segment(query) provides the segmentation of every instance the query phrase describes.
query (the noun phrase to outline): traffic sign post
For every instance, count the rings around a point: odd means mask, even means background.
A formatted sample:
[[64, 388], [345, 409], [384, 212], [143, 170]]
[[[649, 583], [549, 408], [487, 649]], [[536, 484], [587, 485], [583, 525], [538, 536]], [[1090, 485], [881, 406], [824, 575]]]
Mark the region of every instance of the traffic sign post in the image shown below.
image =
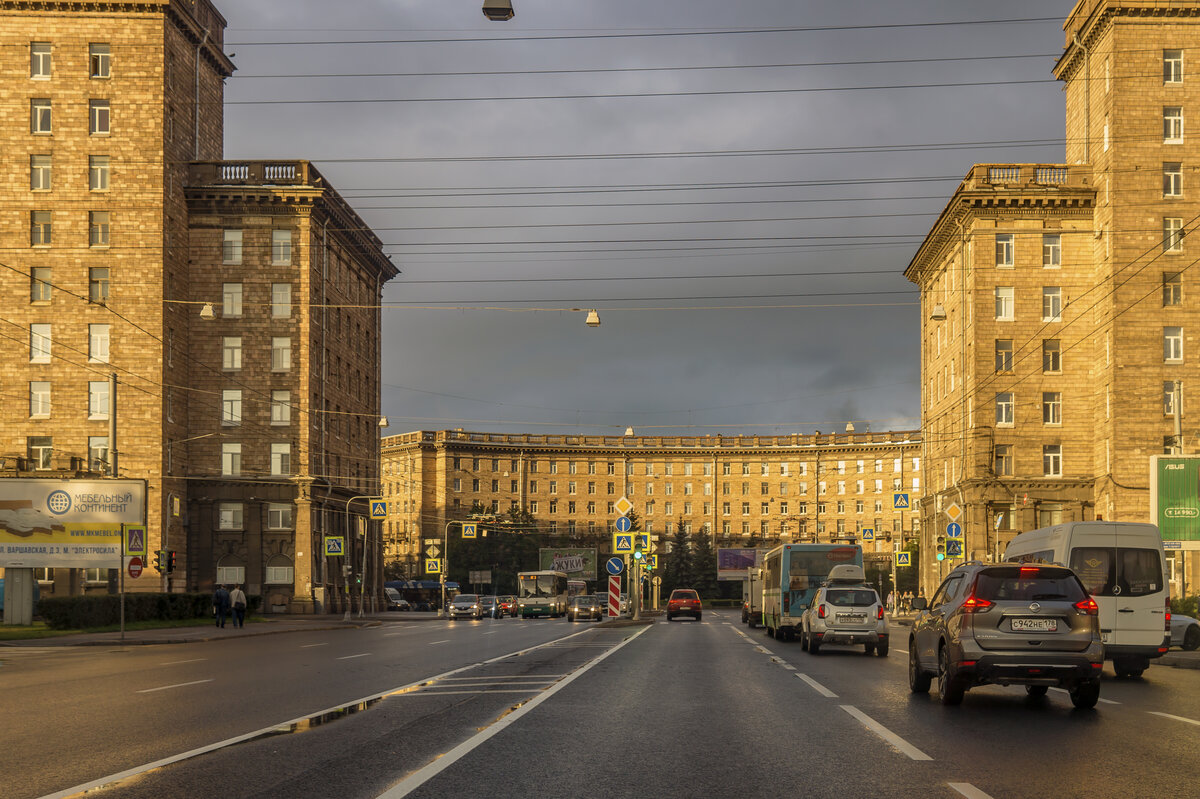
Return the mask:
[[478, 526], [477, 523], [464, 522], [461, 526], [463, 539], [477, 539]]
[[388, 505], [387, 501], [382, 498], [370, 498], [370, 518], [373, 520], [385, 520], [387, 516], [387, 509]]
[[896, 566], [911, 566], [911, 553], [907, 552], [898, 552], [896, 555]]
[[143, 563], [141, 558], [137, 556], [134, 556], [130, 558], [128, 566], [128, 572], [130, 577], [135, 579], [139, 577], [143, 570]]
[[624, 569], [624, 564], [621, 558], [613, 557], [607, 560], [605, 566], [607, 572], [611, 575], [616, 576], [621, 574]]
[[618, 533], [613, 535], [613, 552], [619, 554], [631, 554], [634, 550], [634, 537], [630, 534], [622, 534]]
[[627, 533], [632, 529], [632, 520], [627, 516], [619, 516], [615, 523], [615, 526], [618, 532]]
[[946, 525], [946, 534], [948, 538], [961, 538], [963, 534], [961, 523], [952, 522]]

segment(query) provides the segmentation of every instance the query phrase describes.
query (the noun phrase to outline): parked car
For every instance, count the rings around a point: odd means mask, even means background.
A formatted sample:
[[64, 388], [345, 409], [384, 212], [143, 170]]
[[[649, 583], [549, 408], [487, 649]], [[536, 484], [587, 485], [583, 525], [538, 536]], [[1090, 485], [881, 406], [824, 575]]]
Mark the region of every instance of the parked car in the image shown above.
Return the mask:
[[1056, 565], [984, 564], [974, 560], [954, 568], [928, 602], [920, 596], [912, 604], [917, 613], [909, 638], [909, 683], [912, 693], [925, 693], [936, 676], [942, 705], [958, 705], [970, 687], [987, 684], [1024, 685], [1030, 695], [1043, 696], [1052, 685], [1066, 688], [1076, 709], [1093, 708], [1099, 699], [1104, 650], [1099, 628], [1099, 607], [1072, 569]]
[[480, 618], [482, 613], [479, 595], [473, 594], [460, 594], [453, 599], [448, 608], [448, 615], [450, 619], [454, 619], [464, 617], [475, 619]]
[[516, 597], [512, 595], [503, 595], [498, 598], [502, 613], [514, 617], [518, 615], [518, 605]]
[[628, 594], [622, 593], [620, 596], [620, 612], [625, 613], [629, 612], [629, 601]]
[[801, 647], [816, 656], [824, 645], [862, 645], [867, 655], [877, 654], [885, 658], [889, 650], [889, 631], [884, 606], [876, 590], [863, 582], [865, 578], [861, 566], [842, 564], [831, 571], [828, 583], [817, 590], [801, 617]]
[[493, 595], [479, 597], [480, 613], [481, 617], [486, 617], [495, 619], [502, 617], [503, 613], [498, 597]]
[[1171, 621], [1171, 645], [1180, 647], [1185, 650], [1192, 651], [1200, 648], [1200, 621], [1191, 617], [1180, 615], [1172, 614]]
[[577, 595], [571, 599], [566, 612], [567, 620], [571, 622], [582, 620], [593, 620], [597, 621], [601, 619], [600, 608], [593, 595]]
[[699, 622], [702, 617], [701, 602], [697, 592], [692, 589], [674, 589], [668, 600], [666, 612], [667, 621], [671, 621], [678, 616], [690, 616]]
[[385, 587], [384, 590], [387, 611], [407, 611], [412, 610], [411, 604], [405, 599], [401, 595], [398, 590], [390, 587]]

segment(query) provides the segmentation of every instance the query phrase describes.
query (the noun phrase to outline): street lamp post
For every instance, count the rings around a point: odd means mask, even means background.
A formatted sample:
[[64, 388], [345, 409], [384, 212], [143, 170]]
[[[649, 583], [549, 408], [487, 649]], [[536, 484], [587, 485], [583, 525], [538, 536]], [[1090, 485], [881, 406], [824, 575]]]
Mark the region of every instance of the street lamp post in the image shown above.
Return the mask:
[[[362, 569], [361, 574], [363, 582], [359, 586], [359, 609], [358, 616], [363, 618], [364, 612], [366, 579], [367, 547], [369, 539], [368, 532], [364, 528], [363, 539]], [[370, 500], [376, 497], [368, 495], [353, 496], [346, 501], [344, 515], [347, 538], [350, 539], [349, 508], [350, 503], [357, 500]], [[348, 604], [344, 614], [344, 620], [349, 620], [350, 608]], [[352, 570], [350, 574], [345, 575], [348, 579], [352, 574]], [[348, 554], [343, 557], [350, 558]]]
[[444, 529], [443, 554], [440, 573], [440, 579], [441, 601], [437, 617], [441, 618], [446, 615], [446, 577], [448, 569], [448, 533], [451, 525], [456, 524], [462, 524], [461, 521], [452, 520], [447, 522]]

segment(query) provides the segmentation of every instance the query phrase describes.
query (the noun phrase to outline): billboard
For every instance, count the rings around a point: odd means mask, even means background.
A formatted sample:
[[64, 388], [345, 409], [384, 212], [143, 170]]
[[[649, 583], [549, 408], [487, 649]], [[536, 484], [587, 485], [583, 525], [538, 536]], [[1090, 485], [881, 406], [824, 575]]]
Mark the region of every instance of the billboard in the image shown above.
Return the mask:
[[571, 578], [593, 581], [597, 579], [598, 567], [597, 550], [593, 548], [540, 548], [539, 553], [539, 569], [565, 572]]
[[146, 486], [145, 480], [80, 480], [15, 478], [0, 480], [0, 567], [25, 568], [119, 568], [123, 566], [121, 524], [145, 524]]
[[747, 568], [752, 567], [761, 568], [764, 554], [769, 550], [764, 549], [744, 548], [717, 548], [717, 580], [745, 580], [747, 576]]
[[1159, 527], [1163, 540], [1183, 542], [1177, 549], [1200, 549], [1200, 456], [1153, 455], [1151, 459], [1150, 482], [1151, 521]]

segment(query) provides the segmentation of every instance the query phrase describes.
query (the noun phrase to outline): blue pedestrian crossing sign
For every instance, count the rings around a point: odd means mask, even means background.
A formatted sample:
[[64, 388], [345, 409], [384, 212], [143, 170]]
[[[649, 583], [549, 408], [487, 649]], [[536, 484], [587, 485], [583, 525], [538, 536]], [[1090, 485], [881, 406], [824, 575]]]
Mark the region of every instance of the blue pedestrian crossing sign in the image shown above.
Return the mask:
[[873, 528], [862, 528], [862, 537], [864, 541], [871, 541], [875, 540], [875, 532]]
[[372, 498], [370, 501], [370, 518], [373, 520], [383, 520], [387, 518], [387, 501], [381, 498]]
[[896, 555], [896, 566], [911, 566], [911, 552], [898, 552]]
[[130, 556], [145, 556], [147, 552], [146, 541], [146, 528], [143, 526], [126, 525], [125, 528], [125, 535], [126, 549], [124, 554]]
[[619, 533], [613, 535], [613, 552], [619, 554], [630, 554], [634, 551], [633, 540], [633, 535], [626, 533]]
[[440, 574], [442, 570], [441, 560], [437, 558], [425, 558], [425, 572], [428, 574]]
[[632, 526], [632, 522], [630, 518], [626, 516], [621, 516], [615, 521], [615, 526], [618, 531], [623, 533], [631, 531]]
[[640, 546], [643, 552], [648, 552], [650, 548], [650, 537], [648, 533], [644, 534], [640, 533], [635, 535], [635, 547]]
[[326, 556], [340, 556], [344, 554], [344, 536], [326, 536], [324, 539]]
[[477, 523], [468, 523], [464, 522], [462, 525], [462, 537], [465, 539], [477, 539], [478, 527]]
[[893, 494], [893, 509], [898, 510], [906, 510], [910, 508], [909, 493], [905, 492], [898, 492]]
[[952, 539], [947, 541], [946, 548], [946, 554], [948, 558], [963, 558], [963, 545], [961, 540]]

